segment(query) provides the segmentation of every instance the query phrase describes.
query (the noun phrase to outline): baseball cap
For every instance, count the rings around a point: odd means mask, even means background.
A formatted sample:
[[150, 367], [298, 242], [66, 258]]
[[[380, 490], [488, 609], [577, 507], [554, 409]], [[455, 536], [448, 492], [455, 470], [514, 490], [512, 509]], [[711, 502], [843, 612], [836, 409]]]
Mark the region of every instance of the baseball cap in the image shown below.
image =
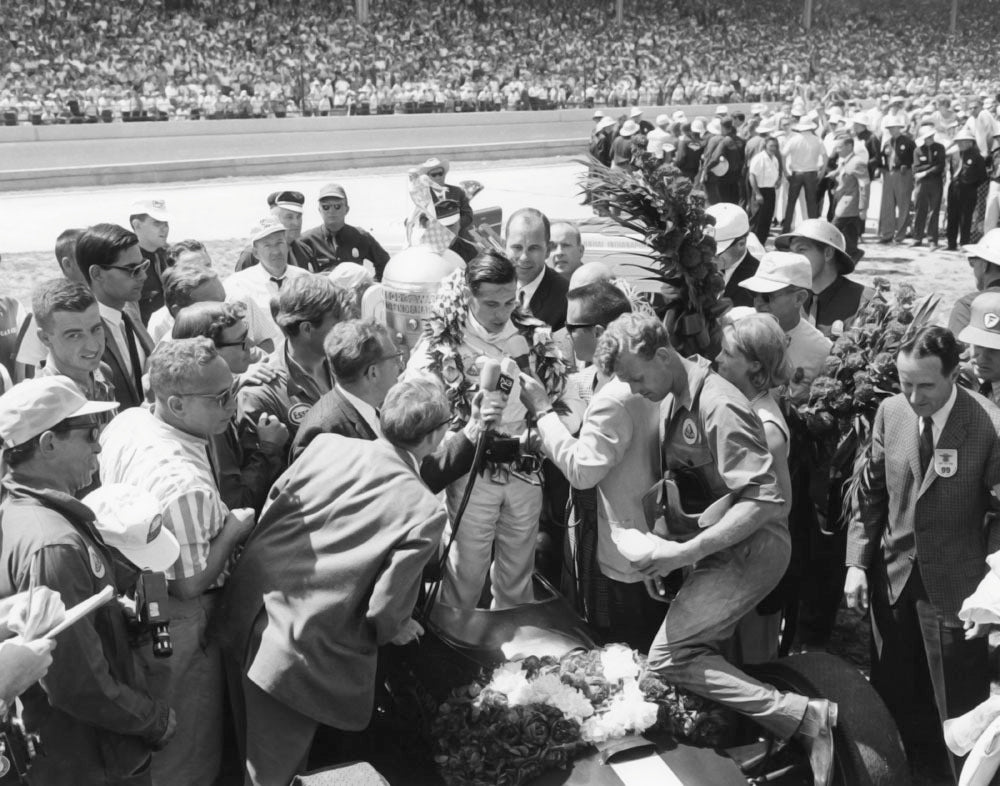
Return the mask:
[[785, 251], [773, 251], [763, 254], [757, 271], [754, 276], [740, 283], [740, 286], [754, 292], [765, 293], [775, 292], [790, 286], [811, 290], [812, 282], [812, 271], [810, 262], [804, 255]]
[[160, 199], [147, 199], [133, 202], [130, 207], [129, 216], [142, 215], [148, 215], [152, 218], [159, 221], [169, 221], [170, 217], [164, 200]]
[[24, 444], [67, 419], [106, 413], [118, 408], [118, 403], [89, 401], [80, 391], [74, 382], [65, 376], [48, 376], [28, 379], [14, 386], [0, 397], [0, 436], [4, 447], [13, 447]]
[[273, 207], [280, 207], [294, 212], [301, 213], [303, 209], [305, 198], [302, 193], [295, 191], [282, 191], [275, 194], [273, 203], [269, 203]]
[[977, 346], [992, 349], [1000, 349], [1000, 293], [994, 292], [983, 292], [972, 301], [969, 324], [957, 335], [960, 341]]
[[95, 513], [95, 526], [107, 544], [117, 549], [137, 567], [154, 571], [163, 571], [171, 567], [178, 558], [180, 551], [179, 543], [173, 533], [163, 527], [160, 502], [154, 495], [144, 489], [126, 484], [113, 483], [103, 485], [82, 499], [83, 503]]
[[977, 257], [983, 259], [991, 264], [1000, 265], [1000, 228], [994, 228], [985, 233], [979, 243], [970, 245], [963, 246], [963, 250], [969, 257]]
[[337, 198], [347, 201], [347, 196], [345, 190], [340, 184], [331, 183], [323, 186], [320, 190], [318, 198], [320, 200], [327, 198]]
[[374, 283], [374, 278], [372, 274], [360, 264], [349, 262], [339, 262], [328, 275], [328, 278], [332, 283], [345, 289], [351, 290], [360, 285]]
[[883, 122], [883, 128], [903, 127], [905, 125], [901, 118], [894, 116], [889, 115], [885, 118]]
[[846, 243], [842, 233], [830, 222], [819, 218], [803, 220], [792, 232], [778, 236], [775, 240], [775, 249], [782, 251], [788, 251], [793, 238], [800, 237], [831, 247], [835, 250], [840, 268], [844, 274], [853, 271], [856, 262], [846, 253]]
[[269, 216], [262, 219], [250, 229], [250, 239], [252, 243], [276, 233], [285, 231], [285, 227], [274, 217]]
[[706, 213], [715, 219], [715, 230], [716, 254], [722, 254], [736, 240], [749, 234], [749, 223], [747, 213], [738, 205], [731, 203], [720, 202], [706, 208]]

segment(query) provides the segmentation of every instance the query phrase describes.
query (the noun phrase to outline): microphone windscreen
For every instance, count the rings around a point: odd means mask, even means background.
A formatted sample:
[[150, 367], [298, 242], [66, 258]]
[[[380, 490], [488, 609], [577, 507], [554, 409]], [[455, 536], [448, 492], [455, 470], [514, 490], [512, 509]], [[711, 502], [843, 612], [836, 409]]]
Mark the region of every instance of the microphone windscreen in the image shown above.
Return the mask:
[[486, 360], [483, 365], [480, 375], [480, 389], [486, 391], [496, 391], [499, 383], [502, 371], [500, 361], [491, 358]]

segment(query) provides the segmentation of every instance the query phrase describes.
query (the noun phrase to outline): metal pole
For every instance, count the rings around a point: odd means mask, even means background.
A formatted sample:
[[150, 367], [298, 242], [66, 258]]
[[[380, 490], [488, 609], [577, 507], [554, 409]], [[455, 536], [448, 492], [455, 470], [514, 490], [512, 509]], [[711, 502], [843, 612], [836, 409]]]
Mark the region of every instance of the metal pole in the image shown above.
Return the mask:
[[616, 25], [621, 26], [623, 23], [623, 8], [624, 0], [616, 0]]
[[803, 27], [807, 32], [811, 29], [813, 18], [814, 0], [804, 0], [802, 23]]
[[956, 35], [957, 29], [958, 4], [958, 0], [952, 0], [950, 19], [950, 25], [949, 32], [952, 36]]

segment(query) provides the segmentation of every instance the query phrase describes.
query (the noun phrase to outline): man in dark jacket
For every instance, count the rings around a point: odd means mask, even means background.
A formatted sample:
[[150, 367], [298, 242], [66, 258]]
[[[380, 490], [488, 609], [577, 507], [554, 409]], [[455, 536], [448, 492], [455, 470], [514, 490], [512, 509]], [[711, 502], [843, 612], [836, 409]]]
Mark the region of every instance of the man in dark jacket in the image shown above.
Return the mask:
[[382, 272], [391, 257], [370, 233], [363, 229], [347, 224], [345, 219], [350, 209], [346, 193], [341, 185], [330, 183], [320, 189], [318, 202], [323, 223], [303, 233], [298, 243], [306, 248], [306, 253], [310, 255], [309, 264], [314, 273], [326, 273], [341, 262], [347, 261], [361, 264], [368, 259], [374, 267], [376, 280], [381, 280]]
[[[111, 586], [117, 593], [120, 565], [95, 529], [93, 513], [72, 496], [90, 483], [96, 468], [102, 418], [117, 406], [114, 402], [88, 402], [72, 381], [59, 376], [28, 380], [0, 397], [0, 430], [8, 472], [2, 481], [7, 498], [2, 508], [0, 595], [8, 596], [36, 584], [58, 591], [68, 608]], [[61, 633], [48, 675], [22, 695], [26, 728], [41, 735], [46, 755], [34, 759], [30, 780], [48, 786], [111, 785], [145, 786], [152, 783], [149, 771], [151, 752], [164, 746], [172, 736], [176, 723], [172, 709], [151, 698], [132, 656], [121, 608], [116, 603], [106, 605]]]
[[478, 254], [478, 249], [470, 233], [474, 216], [469, 200], [464, 188], [446, 183], [445, 179], [451, 166], [446, 159], [430, 158], [419, 168], [428, 175], [434, 185], [431, 191], [435, 206], [438, 221], [452, 230], [456, 236], [449, 248], [468, 262]]
[[935, 128], [932, 124], [921, 125], [917, 135], [917, 146], [914, 157], [914, 177], [916, 182], [914, 232], [914, 246], [922, 246], [925, 233], [929, 238], [930, 246], [935, 249], [938, 245], [940, 207], [942, 202], [944, 174], [947, 158], [944, 146], [934, 140]]
[[952, 162], [952, 175], [948, 190], [947, 229], [948, 251], [958, 251], [958, 244], [965, 245], [971, 242], [972, 219], [975, 210], [978, 187], [988, 178], [986, 162], [976, 145], [976, 138], [969, 130], [963, 130], [955, 136], [954, 143], [958, 150]]

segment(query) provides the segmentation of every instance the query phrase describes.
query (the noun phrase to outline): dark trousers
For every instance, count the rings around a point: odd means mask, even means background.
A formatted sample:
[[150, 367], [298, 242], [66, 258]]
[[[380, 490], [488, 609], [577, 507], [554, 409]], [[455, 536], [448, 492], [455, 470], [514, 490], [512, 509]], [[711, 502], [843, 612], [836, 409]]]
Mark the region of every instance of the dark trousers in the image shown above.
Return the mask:
[[790, 175], [788, 181], [788, 194], [786, 210], [782, 225], [783, 233], [791, 232], [795, 208], [800, 192], [804, 192], [808, 218], [819, 218], [819, 207], [817, 201], [819, 178], [818, 172], [812, 171], [810, 172], [797, 172]]
[[831, 176], [825, 176], [820, 180], [817, 195], [817, 206], [821, 211], [824, 199], [828, 200], [826, 215], [828, 221], [833, 222], [836, 204], [833, 198], [833, 194], [836, 189], [836, 179]]
[[710, 175], [706, 178], [705, 185], [706, 195], [709, 205], [724, 202], [738, 204], [739, 200], [739, 184], [738, 179], [732, 179], [716, 178]]
[[858, 247], [859, 240], [864, 231], [864, 220], [857, 216], [851, 217], [846, 216], [833, 219], [833, 224], [844, 235], [847, 253], [856, 263], [862, 255]]
[[926, 235], [934, 244], [939, 240], [940, 209], [943, 195], [943, 183], [941, 178], [928, 177], [923, 179], [917, 184], [915, 196], [915, 220], [913, 233], [916, 240], [922, 240]]
[[[912, 574], [896, 603], [891, 605], [888, 597], [884, 565], [878, 564], [868, 571], [872, 622], [871, 684], [880, 695], [896, 722], [910, 761], [926, 762], [935, 754], [940, 758], [945, 755], [942, 726], [944, 720], [957, 717], [973, 709], [988, 698], [990, 690], [986, 637], [966, 641], [962, 624], [956, 615], [942, 613], [929, 601], [921, 579], [918, 564], [914, 563]], [[952, 759], [953, 772], [957, 773], [961, 765], [961, 759]]]
[[954, 247], [958, 244], [965, 245], [971, 242], [971, 227], [977, 199], [977, 186], [974, 186], [952, 182], [948, 189], [947, 220], [947, 239], [949, 248]]
[[763, 188], [759, 189], [762, 199], [759, 203], [751, 198], [750, 225], [750, 230], [762, 244], [765, 244], [769, 236], [770, 226], [774, 216], [776, 195], [775, 188]]

